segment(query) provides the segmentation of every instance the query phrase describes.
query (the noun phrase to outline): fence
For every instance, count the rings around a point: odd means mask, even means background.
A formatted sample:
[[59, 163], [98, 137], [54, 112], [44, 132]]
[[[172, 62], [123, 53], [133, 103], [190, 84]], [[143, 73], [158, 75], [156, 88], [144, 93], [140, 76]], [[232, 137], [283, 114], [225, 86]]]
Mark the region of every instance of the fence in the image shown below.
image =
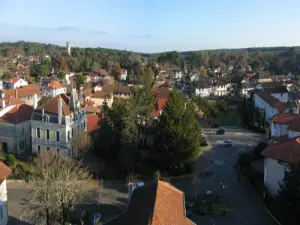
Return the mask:
[[241, 175], [240, 179], [241, 183], [245, 185], [246, 187], [253, 203], [258, 209], [262, 215], [264, 219], [267, 223], [269, 225], [281, 225], [281, 224], [272, 214], [267, 208], [260, 196], [258, 194], [253, 188], [251, 184], [247, 178], [245, 176]]

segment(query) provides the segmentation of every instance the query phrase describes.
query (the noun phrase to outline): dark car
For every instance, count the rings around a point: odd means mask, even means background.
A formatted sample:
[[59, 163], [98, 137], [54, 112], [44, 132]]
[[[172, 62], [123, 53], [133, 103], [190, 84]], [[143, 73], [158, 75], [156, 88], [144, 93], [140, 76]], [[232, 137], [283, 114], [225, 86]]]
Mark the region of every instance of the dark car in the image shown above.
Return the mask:
[[220, 128], [216, 131], [216, 135], [221, 135], [225, 134], [225, 130], [221, 128]]

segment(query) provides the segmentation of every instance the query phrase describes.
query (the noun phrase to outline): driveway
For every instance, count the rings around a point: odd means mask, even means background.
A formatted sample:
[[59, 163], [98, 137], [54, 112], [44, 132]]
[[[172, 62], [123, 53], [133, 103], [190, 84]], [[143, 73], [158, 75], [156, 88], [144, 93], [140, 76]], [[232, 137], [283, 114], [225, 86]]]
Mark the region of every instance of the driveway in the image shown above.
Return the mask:
[[[251, 146], [255, 146], [260, 140], [265, 139], [263, 135], [236, 127], [222, 127], [226, 130], [224, 135], [215, 135], [216, 129], [208, 128], [202, 128], [203, 133], [211, 147], [211, 149], [202, 153], [200, 158], [195, 165], [196, 174], [198, 174], [199, 180], [197, 186], [197, 194], [205, 194], [209, 189], [214, 194], [223, 196], [223, 199], [228, 202], [229, 211], [228, 215], [223, 217], [214, 218], [213, 221], [204, 217], [195, 217], [191, 219], [197, 224], [206, 225], [263, 225], [267, 224], [261, 213], [252, 202], [245, 189], [236, 179], [236, 174], [234, 167], [239, 153], [243, 151], [245, 145]], [[192, 180], [187, 180], [183, 182], [177, 181], [174, 184], [185, 192], [186, 198], [191, 198], [194, 192], [192, 184]], [[233, 146], [231, 147], [222, 147], [223, 141], [228, 139], [232, 140]], [[210, 175], [205, 175], [202, 171], [208, 171]]]

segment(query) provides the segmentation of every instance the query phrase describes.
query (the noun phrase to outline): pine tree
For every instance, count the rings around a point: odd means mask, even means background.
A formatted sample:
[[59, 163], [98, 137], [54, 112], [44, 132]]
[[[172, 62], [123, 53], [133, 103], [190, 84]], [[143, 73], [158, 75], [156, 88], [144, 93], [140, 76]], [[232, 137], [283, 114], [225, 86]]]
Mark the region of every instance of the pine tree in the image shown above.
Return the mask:
[[196, 159], [200, 153], [201, 147], [201, 142], [203, 141], [203, 137], [201, 135], [201, 131], [199, 127], [193, 105], [192, 104], [188, 104], [185, 98], [182, 94], [175, 90], [173, 90], [169, 96], [168, 101], [166, 105], [163, 109], [162, 113], [158, 121], [158, 128], [159, 132], [157, 136], [156, 145], [157, 150], [159, 155], [160, 164], [165, 168], [169, 168], [181, 166]]

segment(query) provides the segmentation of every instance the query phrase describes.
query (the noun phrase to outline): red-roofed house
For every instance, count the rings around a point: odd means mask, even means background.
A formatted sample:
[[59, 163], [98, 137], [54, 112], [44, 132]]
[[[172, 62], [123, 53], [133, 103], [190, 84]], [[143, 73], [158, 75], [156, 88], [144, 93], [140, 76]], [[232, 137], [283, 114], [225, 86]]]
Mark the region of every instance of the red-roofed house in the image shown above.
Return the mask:
[[253, 99], [254, 97], [254, 103], [255, 107], [260, 108], [258, 109], [264, 110], [266, 114], [265, 115], [266, 121], [270, 121], [268, 120], [273, 116], [282, 112], [283, 112], [287, 111], [286, 107], [287, 105], [274, 97], [270, 94], [262, 90], [258, 90], [260, 91], [255, 91], [254, 94]]
[[152, 92], [156, 94], [156, 99], [153, 110], [152, 111], [150, 114], [151, 117], [157, 118], [161, 113], [161, 111], [166, 103], [168, 99], [169, 94], [171, 93], [170, 89], [166, 87], [162, 87], [156, 90], [152, 90], [154, 91]]
[[2, 225], [6, 225], [8, 222], [8, 211], [7, 196], [6, 178], [10, 175], [11, 171], [11, 169], [4, 164], [5, 163], [0, 162], [0, 210], [1, 214], [0, 219], [0, 224]]
[[87, 114], [87, 133], [90, 134], [99, 128], [99, 123], [100, 119], [99, 115], [95, 114]]
[[46, 86], [42, 88], [42, 95], [45, 96], [54, 97], [61, 94], [66, 94], [66, 87], [62, 85], [59, 81], [55, 80], [54, 80], [50, 82], [49, 82]]
[[27, 84], [29, 83], [25, 80], [17, 76], [12, 78], [7, 82], [7, 87], [10, 89], [14, 89], [19, 88], [25, 86], [29, 85]]

